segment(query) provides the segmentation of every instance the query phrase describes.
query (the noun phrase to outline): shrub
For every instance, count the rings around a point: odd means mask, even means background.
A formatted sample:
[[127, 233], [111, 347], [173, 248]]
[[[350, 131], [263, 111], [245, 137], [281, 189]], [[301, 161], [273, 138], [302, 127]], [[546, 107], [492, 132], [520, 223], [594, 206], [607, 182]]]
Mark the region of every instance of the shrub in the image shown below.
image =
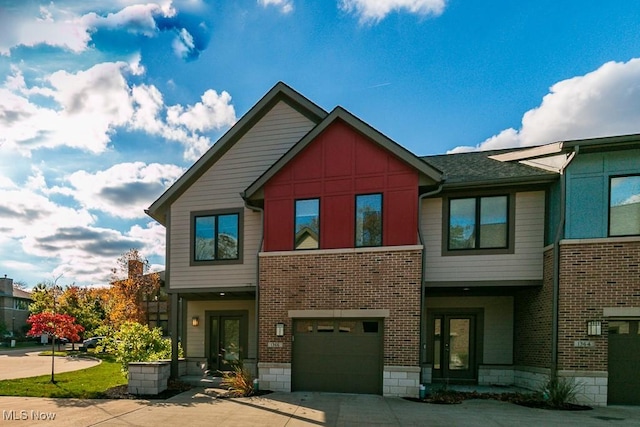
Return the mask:
[[253, 378], [248, 369], [245, 368], [239, 363], [233, 367], [233, 370], [227, 372], [223, 372], [223, 377], [221, 383], [222, 387], [229, 390], [229, 393], [234, 396], [241, 397], [239, 396], [246, 397], [254, 394]]
[[572, 378], [553, 376], [543, 387], [541, 392], [544, 400], [551, 406], [557, 408], [563, 407], [570, 403], [575, 403], [575, 400], [580, 384], [575, 382]]
[[[116, 359], [121, 365], [121, 370], [126, 376], [129, 362], [141, 362], [154, 361], [171, 358], [171, 340], [162, 337], [162, 332], [161, 328], [150, 329], [147, 325], [143, 325], [135, 322], [125, 322], [114, 335], [112, 340], [106, 346], [113, 348]], [[179, 348], [180, 357], [182, 352]]]

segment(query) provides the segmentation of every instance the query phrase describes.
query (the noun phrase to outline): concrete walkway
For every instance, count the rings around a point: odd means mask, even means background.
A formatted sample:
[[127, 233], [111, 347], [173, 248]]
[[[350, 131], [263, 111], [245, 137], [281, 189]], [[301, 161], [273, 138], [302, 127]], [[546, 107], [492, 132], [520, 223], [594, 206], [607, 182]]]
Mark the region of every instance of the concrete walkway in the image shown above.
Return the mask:
[[[39, 352], [50, 350], [50, 347], [30, 348], [6, 350], [0, 351], [0, 380], [32, 377], [51, 374], [51, 357], [43, 356], [38, 356]], [[73, 371], [88, 368], [99, 364], [100, 360], [72, 357], [55, 357], [54, 366], [54, 373], [59, 373]]]
[[[0, 397], [1, 425], [11, 420], [25, 418], [15, 425], [86, 426], [285, 426], [508, 426], [640, 426], [640, 407], [616, 407], [598, 408], [587, 411], [555, 411], [527, 408], [508, 403], [488, 400], [474, 400], [455, 405], [438, 405], [413, 402], [398, 398], [384, 398], [379, 396], [317, 393], [275, 393], [253, 398], [217, 399], [199, 387], [164, 401], [47, 399], [16, 397]], [[43, 417], [56, 418], [45, 422], [41, 421]]]

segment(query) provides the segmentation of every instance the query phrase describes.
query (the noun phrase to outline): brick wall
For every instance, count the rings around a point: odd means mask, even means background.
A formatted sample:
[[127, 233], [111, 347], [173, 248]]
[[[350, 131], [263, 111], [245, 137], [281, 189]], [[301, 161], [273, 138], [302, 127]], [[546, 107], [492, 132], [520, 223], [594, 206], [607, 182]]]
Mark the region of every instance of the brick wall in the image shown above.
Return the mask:
[[[384, 319], [384, 365], [417, 366], [419, 357], [421, 268], [422, 250], [403, 250], [324, 252], [305, 252], [260, 257], [260, 332], [259, 357], [261, 362], [286, 363], [291, 361], [291, 342], [292, 320], [288, 316], [288, 310], [320, 310], [389, 309], [390, 316]], [[285, 322], [285, 338], [274, 337], [274, 325], [279, 322]], [[282, 347], [269, 347], [268, 342], [283, 342]]]
[[[587, 320], [604, 320], [602, 307], [640, 307], [640, 241], [618, 242], [605, 242], [601, 243], [562, 244], [560, 253], [561, 257], [560, 263], [561, 271], [560, 281], [558, 367], [562, 370], [584, 370], [607, 371], [607, 323], [603, 322], [603, 336], [587, 336]], [[573, 343], [577, 340], [587, 340], [595, 342], [595, 348], [576, 348]]]
[[539, 287], [520, 290], [516, 292], [514, 300], [515, 312], [514, 362], [516, 365], [543, 368], [549, 368], [551, 359], [552, 304], [553, 292], [553, 249], [544, 252], [543, 275], [543, 286]]

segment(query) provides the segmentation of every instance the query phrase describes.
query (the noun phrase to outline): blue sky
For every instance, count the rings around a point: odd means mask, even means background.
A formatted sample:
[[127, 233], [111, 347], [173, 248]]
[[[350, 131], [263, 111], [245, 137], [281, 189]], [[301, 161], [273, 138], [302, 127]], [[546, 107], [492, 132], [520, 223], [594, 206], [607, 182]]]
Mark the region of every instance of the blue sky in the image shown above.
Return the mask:
[[142, 212], [273, 85], [282, 80], [327, 110], [339, 104], [419, 156], [454, 151], [543, 144], [559, 140], [640, 132], [640, 8], [635, 1], [606, 2], [562, 1], [515, 2], [444, 0], [338, 0], [332, 1], [264, 0], [211, 1], [191, 0], [138, 2], [134, 0], [80, 1], [0, 0], [0, 273], [30, 285], [60, 277], [57, 283], [106, 284], [119, 255], [131, 248], [138, 248], [158, 271], [164, 264], [164, 229]]

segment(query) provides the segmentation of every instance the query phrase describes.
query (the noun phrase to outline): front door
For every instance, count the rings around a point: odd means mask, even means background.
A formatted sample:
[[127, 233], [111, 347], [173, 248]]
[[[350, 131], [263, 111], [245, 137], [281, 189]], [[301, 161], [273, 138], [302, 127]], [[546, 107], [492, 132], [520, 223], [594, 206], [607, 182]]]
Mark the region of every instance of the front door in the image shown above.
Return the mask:
[[231, 370], [235, 364], [240, 363], [244, 357], [244, 349], [245, 345], [242, 338], [243, 324], [243, 315], [211, 315], [209, 318], [209, 348], [208, 357], [210, 370], [222, 371]]
[[477, 380], [476, 360], [475, 356], [476, 342], [475, 330], [476, 318], [475, 314], [435, 314], [429, 317], [430, 338], [432, 343], [430, 347], [432, 366], [432, 377], [435, 382], [471, 382]]

